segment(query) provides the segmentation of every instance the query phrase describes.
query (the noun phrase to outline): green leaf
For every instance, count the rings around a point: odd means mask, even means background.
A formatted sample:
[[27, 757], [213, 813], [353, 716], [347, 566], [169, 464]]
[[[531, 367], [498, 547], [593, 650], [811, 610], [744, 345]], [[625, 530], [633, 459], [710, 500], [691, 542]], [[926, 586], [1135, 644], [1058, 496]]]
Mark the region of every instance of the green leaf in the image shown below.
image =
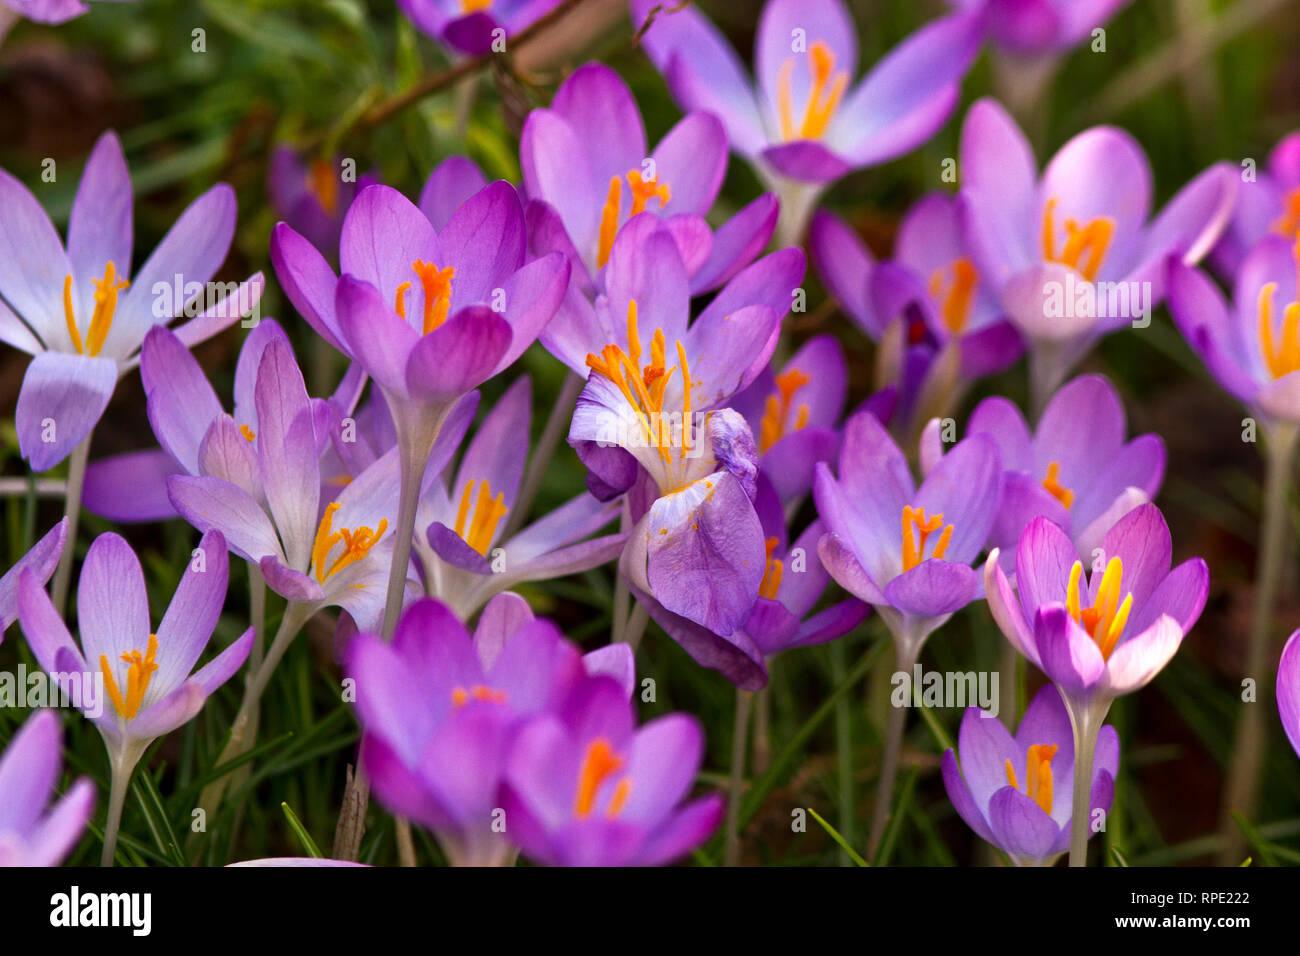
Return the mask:
[[323, 855], [297, 816], [287, 802], [281, 802], [281, 808], [291, 828], [307, 855], [315, 859], [321, 859]]
[[867, 868], [870, 864], [856, 852], [844, 838], [824, 819], [810, 806], [806, 811], [821, 825], [837, 844], [847, 853], [857, 866]]

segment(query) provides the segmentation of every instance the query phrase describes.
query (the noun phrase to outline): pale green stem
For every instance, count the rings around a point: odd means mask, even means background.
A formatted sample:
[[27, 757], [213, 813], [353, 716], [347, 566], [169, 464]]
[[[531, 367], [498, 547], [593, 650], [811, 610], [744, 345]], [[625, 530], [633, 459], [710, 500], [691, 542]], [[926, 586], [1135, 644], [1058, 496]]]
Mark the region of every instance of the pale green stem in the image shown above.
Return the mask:
[[101, 863], [101, 867], [111, 867], [113, 863], [125, 798], [131, 777], [137, 764], [145, 749], [145, 745], [137, 742], [132, 742], [112, 761], [109, 799]]
[[[618, 643], [625, 640], [630, 608], [630, 596], [629, 585], [621, 571], [616, 566], [615, 573], [616, 578], [613, 608], [610, 643]], [[625, 499], [621, 507], [619, 529], [620, 533], [626, 533], [631, 526], [629, 507]]]
[[65, 501], [65, 516], [69, 519], [66, 542], [55, 573], [51, 599], [57, 614], [63, 616], [70, 584], [72, 563], [75, 552], [75, 545], [79, 522], [83, 486], [93, 429], [73, 451], [69, 458], [69, 475], [67, 481]]
[[545, 473], [551, 462], [568, 424], [577, 398], [585, 382], [570, 370], [566, 375], [559, 397], [552, 407], [541, 437], [534, 451], [518, 494], [508, 516], [502, 539], [507, 539], [522, 527]]
[[1074, 749], [1070, 853], [1069, 867], [1085, 867], [1087, 863], [1087, 846], [1091, 828], [1092, 809], [1090, 800], [1094, 757], [1099, 732], [1111, 702], [1104, 700], [1082, 705], [1066, 703], [1073, 729]]
[[[854, 824], [854, 789], [852, 723], [852, 703], [849, 695], [841, 694], [835, 703], [835, 726], [837, 757], [837, 783], [838, 821], [839, 831], [845, 842], [851, 846], [855, 843]], [[832, 685], [838, 687], [842, 685], [847, 675], [843, 640], [836, 640], [830, 644], [830, 658]], [[841, 849], [839, 856], [841, 866], [849, 866], [853, 863], [846, 850]]]
[[629, 614], [627, 625], [623, 633], [623, 637], [635, 654], [643, 637], [649, 618], [648, 612], [642, 604], [637, 603]]
[[[906, 722], [907, 708], [891, 706], [886, 735], [868, 845], [867, 859], [873, 861], [891, 815], [892, 799], [899, 767], [902, 741]], [[898, 650], [897, 670], [911, 675], [919, 653], [918, 647]]]
[[743, 788], [749, 717], [752, 705], [752, 692], [736, 689], [735, 721], [732, 747], [724, 851], [724, 866], [735, 867], [740, 865], [741, 851], [739, 824], [740, 805]]

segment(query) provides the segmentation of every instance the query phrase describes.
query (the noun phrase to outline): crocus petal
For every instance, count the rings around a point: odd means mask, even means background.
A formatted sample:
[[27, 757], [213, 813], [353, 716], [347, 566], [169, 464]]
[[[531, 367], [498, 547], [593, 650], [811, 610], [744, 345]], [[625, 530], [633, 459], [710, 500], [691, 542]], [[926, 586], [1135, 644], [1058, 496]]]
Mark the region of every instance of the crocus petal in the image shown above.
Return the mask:
[[993, 843], [994, 837], [980, 809], [974, 802], [962, 776], [954, 751], [950, 749], [943, 754], [941, 767], [944, 784], [950, 800], [960, 816], [982, 840]]
[[394, 312], [381, 297], [378, 289], [373, 285], [345, 275], [337, 282], [334, 305], [341, 336], [347, 343], [347, 350], [380, 386], [398, 396], [406, 393], [407, 361], [419, 338], [418, 333]]
[[34, 357], [28, 366], [19, 395], [15, 415], [20, 450], [34, 472], [43, 472], [63, 461], [97, 424], [107, 405], [117, 381], [117, 366], [111, 359], [45, 351]]
[[921, 618], [933, 618], [953, 613], [976, 597], [979, 579], [978, 574], [967, 565], [945, 560], [929, 559], [892, 579], [885, 587], [884, 594], [888, 604], [908, 614]]
[[19, 579], [25, 569], [41, 587], [49, 580], [57, 565], [65, 545], [69, 520], [65, 517], [41, 537], [23, 557], [0, 578], [0, 640], [5, 630], [18, 618], [18, 591]]
[[438, 232], [442, 231], [454, 211], [471, 196], [487, 185], [487, 180], [477, 165], [465, 156], [453, 155], [444, 160], [432, 171], [421, 192], [419, 206]]
[[351, 352], [343, 343], [335, 315], [335, 295], [338, 278], [324, 257], [309, 241], [282, 222], [272, 229], [270, 248], [272, 264], [285, 295], [312, 328], [336, 349], [350, 356]]
[[58, 234], [45, 211], [29, 191], [15, 177], [0, 169], [0, 206], [6, 213], [0, 220], [0, 295], [37, 333], [48, 348], [54, 343], [70, 342], [65, 326], [62, 292], [64, 278], [71, 274], [71, 267]]
[[1062, 603], [1038, 608], [1034, 621], [1034, 634], [1039, 660], [1046, 675], [1066, 691], [1074, 693], [1089, 691], [1104, 678], [1108, 667], [1097, 645], [1087, 633], [1067, 612]]
[[1110, 695], [1117, 696], [1138, 690], [1152, 680], [1174, 655], [1183, 640], [1184, 632], [1175, 619], [1163, 614], [1153, 625], [1140, 634], [1123, 640], [1115, 649], [1105, 666], [1104, 689]]
[[92, 542], [81, 570], [77, 592], [78, 624], [86, 658], [97, 666], [102, 654], [115, 664], [122, 655], [143, 646], [152, 629], [143, 573], [139, 561], [130, 545], [117, 534], [111, 532], [100, 535]]
[[472, 306], [458, 313], [442, 325], [418, 340], [410, 352], [405, 375], [405, 390], [415, 398], [430, 401], [444, 401], [458, 398], [493, 375], [511, 346], [512, 328], [502, 316], [486, 306]]
[[1036, 802], [1012, 786], [1006, 786], [994, 794], [989, 804], [988, 819], [995, 838], [994, 842], [1012, 857], [1031, 861], [1042, 861], [1048, 856], [1060, 829]]
[[220, 402], [198, 363], [173, 332], [164, 326], [154, 326], [145, 337], [141, 350], [141, 376], [146, 395], [149, 419], [160, 445], [190, 474], [197, 473], [198, 449], [209, 426], [222, 411]]
[[200, 531], [220, 530], [229, 548], [247, 561], [259, 562], [265, 555], [283, 559], [280, 543], [274, 527], [263, 509], [246, 491], [218, 478], [175, 475], [168, 479], [169, 498], [178, 513]]
[[107, 262], [113, 262], [118, 275], [130, 276], [132, 236], [132, 193], [128, 170], [119, 140], [113, 132], [106, 132], [98, 139], [85, 167], [72, 208], [68, 226], [67, 255], [72, 268], [75, 315], [85, 318], [94, 313], [94, 281], [103, 278]]
[[190, 673], [212, 634], [225, 601], [228, 579], [228, 556], [225, 540], [219, 532], [213, 531], [204, 535], [181, 580], [156, 633], [160, 649], [165, 649], [159, 660], [159, 666], [150, 685], [150, 691], [157, 687], [164, 692], [181, 684]]
[[1293, 748], [1300, 756], [1300, 631], [1293, 633], [1288, 639], [1281, 656], [1278, 670], [1276, 687], [1279, 716], [1287, 736]]

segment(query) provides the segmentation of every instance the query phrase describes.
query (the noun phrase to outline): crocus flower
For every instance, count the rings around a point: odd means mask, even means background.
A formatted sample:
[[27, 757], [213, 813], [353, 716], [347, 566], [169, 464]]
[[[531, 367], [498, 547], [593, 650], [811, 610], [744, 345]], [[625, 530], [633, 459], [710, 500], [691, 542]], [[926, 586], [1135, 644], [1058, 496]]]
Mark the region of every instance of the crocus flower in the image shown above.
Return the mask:
[[819, 335], [807, 340], [779, 370], [774, 366], [766, 367], [750, 385], [732, 400], [732, 406], [744, 416], [757, 440], [760, 470], [773, 484], [782, 502], [796, 501], [811, 490], [813, 466], [819, 461], [833, 461], [839, 446], [838, 426], [847, 394], [848, 369], [841, 345], [832, 335]]
[[[988, 544], [1002, 549], [1004, 571], [1014, 569], [1015, 547], [1028, 523], [1037, 516], [1045, 516], [1073, 540], [1078, 554], [1086, 562], [1116, 521], [1134, 508], [1153, 499], [1161, 485], [1166, 461], [1165, 444], [1157, 434], [1145, 434], [1126, 442], [1125, 410], [1113, 386], [1104, 376], [1088, 375], [1069, 381], [1050, 400], [1035, 431], [1030, 429], [1018, 407], [997, 395], [981, 402], [970, 416], [966, 435], [986, 435], [997, 444], [1004, 473], [1002, 498]], [[938, 422], [933, 422], [922, 439], [922, 467], [932, 467], [940, 453]]]
[[[26, 18], [36, 22], [52, 24], [60, 24], [88, 12], [90, 8], [83, 0], [0, 0], [1, 4]], [[101, 2], [131, 2], [131, 0], [101, 0]]]
[[989, 38], [1007, 52], [1024, 57], [1042, 56], [1061, 53], [1085, 40], [1094, 29], [1103, 25], [1130, 0], [950, 0], [952, 6], [961, 10], [982, 14]]
[[710, 113], [694, 111], [677, 123], [653, 151], [648, 151], [643, 121], [632, 94], [618, 74], [603, 64], [589, 63], [579, 68], [559, 87], [549, 108], [534, 109], [525, 121], [520, 148], [524, 187], [529, 199], [530, 242], [535, 252], [564, 251], [573, 263], [573, 280], [588, 297], [609, 257], [620, 225], [645, 210], [665, 219], [682, 249], [693, 295], [722, 285], [765, 248], [777, 221], [776, 198], [768, 193], [751, 203], [715, 232], [704, 222], [722, 183], [727, 167], [727, 138], [720, 121]]
[[[857, 233], [835, 215], [821, 210], [814, 216], [809, 233], [809, 255], [831, 294], [865, 334], [881, 346], [878, 363], [882, 380], [876, 384], [904, 384], [910, 398], [904, 405], [921, 421], [946, 415], [970, 383], [1008, 368], [1024, 349], [1018, 333], [1004, 316], [994, 287], [982, 279], [964, 239], [956, 200], [935, 192], [912, 206], [900, 224], [892, 260], [878, 264]], [[920, 381], [910, 382], [919, 367]]]
[[209, 283], [224, 260], [234, 232], [236, 210], [233, 190], [221, 183], [191, 203], [143, 266], [131, 277], [132, 191], [120, 142], [112, 132], [99, 138], [87, 163], [72, 209], [66, 249], [39, 202], [17, 179], [0, 169], [0, 312], [0, 340], [32, 355], [14, 415], [22, 454], [37, 473], [58, 464], [89, 435], [105, 409], [118, 379], [136, 365], [140, 344], [149, 329], [184, 314], [188, 319], [175, 330], [186, 347], [205, 340], [250, 312], [259, 300], [264, 283], [260, 272], [242, 284]]
[[[1051, 685], [1041, 688], [1025, 712], [1014, 738], [996, 717], [973, 706], [966, 709], [959, 731], [958, 752], [946, 750], [942, 762], [943, 778], [949, 797], [961, 817], [982, 839], [998, 847], [1018, 866], [1049, 866], [1069, 847], [1074, 768], [1074, 741], [1069, 716], [1058, 692]], [[1110, 812], [1119, 758], [1119, 739], [1113, 726], [1101, 727], [1091, 774], [1089, 807], [1092, 814]]]
[[[956, 106], [961, 80], [978, 51], [982, 31], [978, 17], [958, 14], [923, 27], [888, 54], [855, 87], [849, 88], [857, 69], [857, 38], [854, 26], [841, 0], [769, 0], [764, 4], [755, 41], [753, 80], [720, 31], [693, 6], [673, 10], [661, 7], [640, 41], [683, 109], [710, 111], [722, 121], [732, 148], [753, 164], [758, 174], [781, 197], [784, 242], [796, 242], [821, 190], [850, 171], [882, 163], [912, 150], [931, 137]], [[631, 0], [635, 24], [643, 25], [657, 0]]]
[[627, 697], [614, 682], [601, 678], [585, 681], [561, 710], [535, 716], [517, 733], [506, 759], [501, 799], [511, 838], [531, 860], [559, 866], [652, 866], [672, 862], [706, 840], [717, 827], [725, 810], [721, 796], [714, 793], [683, 804], [695, 779], [703, 753], [703, 735], [697, 720], [685, 714], [667, 714], [637, 729]]
[[826, 462], [817, 464], [813, 489], [818, 513], [827, 530], [819, 544], [819, 554], [830, 575], [850, 593], [875, 606], [894, 636], [900, 669], [909, 671], [926, 637], [979, 594], [979, 574], [969, 566], [983, 548], [995, 516], [1003, 479], [997, 447], [986, 435], [971, 436], [956, 444], [917, 488], [901, 451], [872, 414], [862, 411], [848, 420], [835, 478]]
[[1232, 221], [1209, 256], [1212, 263], [1225, 276], [1234, 278], [1250, 249], [1265, 236], [1276, 235], [1293, 240], [1300, 234], [1300, 130], [1289, 134], [1279, 141], [1270, 154], [1263, 169], [1258, 170], [1253, 179], [1244, 179], [1239, 189]]
[[43, 710], [30, 717], [0, 756], [0, 793], [5, 797], [0, 803], [0, 867], [41, 867], [58, 866], [76, 844], [92, 811], [95, 800], [94, 786], [88, 778], [80, 778], [47, 812], [47, 805], [54, 792], [60, 775], [62, 734], [59, 718], [53, 711]]
[[1166, 263], [1171, 256], [1193, 265], [1209, 251], [1231, 217], [1238, 176], [1228, 164], [1213, 165], [1188, 184], [1150, 222], [1151, 172], [1141, 146], [1128, 133], [1113, 127], [1093, 127], [1075, 136], [1059, 150], [1039, 176], [1030, 145], [1009, 115], [994, 100], [984, 99], [971, 106], [961, 131], [962, 217], [975, 268], [1029, 344], [1035, 396], [1041, 406], [1071, 368], [1101, 336], [1135, 320], [1146, 321], [1164, 296]]
[[410, 21], [421, 31], [458, 52], [474, 56], [504, 50], [506, 41], [550, 11], [561, 0], [398, 0], [399, 6]]
[[376, 182], [373, 176], [366, 175], [348, 180], [343, 178], [337, 157], [334, 162], [318, 157], [307, 163], [291, 147], [280, 145], [272, 153], [267, 179], [269, 197], [276, 214], [318, 249], [330, 251], [338, 248], [343, 219], [354, 198], [363, 188]]
[[1289, 637], [1282, 653], [1277, 674], [1276, 689], [1279, 716], [1289, 741], [1300, 756], [1300, 631], [1296, 631]]
[[18, 617], [18, 582], [24, 570], [28, 571], [39, 586], [43, 586], [53, 574], [62, 554], [65, 545], [69, 520], [66, 516], [48, 532], [0, 578], [0, 643], [5, 631]]
[[600, 501], [586, 491], [508, 538], [502, 538], [503, 521], [515, 504], [527, 455], [531, 413], [530, 380], [525, 376], [517, 380], [486, 416], [469, 445], [448, 488], [441, 479], [432, 481], [423, 495], [417, 521], [416, 549], [423, 563], [428, 592], [446, 602], [461, 619], [468, 619], [490, 596], [525, 581], [544, 580], [584, 571], [618, 557], [625, 543], [626, 534], [593, 535], [619, 517], [619, 504]]
[[[522, 718], [559, 707], [587, 673], [582, 656], [549, 622], [533, 618], [521, 598], [502, 593], [486, 605], [473, 637], [445, 604], [426, 598], [413, 603], [400, 618], [391, 643], [367, 632], [356, 635], [346, 647], [347, 671], [356, 681], [356, 704], [363, 731], [361, 759], [377, 798], [392, 811], [433, 830], [449, 859], [456, 865], [502, 865], [515, 853], [514, 823], [506, 815], [504, 836], [494, 812], [501, 804], [497, 793], [507, 748]], [[609, 652], [596, 659], [593, 669], [627, 703], [631, 682], [604, 675], [615, 671], [630, 676], [630, 650], [624, 646], [612, 663]]]
[[1263, 425], [1290, 428], [1300, 423], [1300, 358], [1300, 234], [1291, 240], [1271, 235], [1255, 245], [1237, 272], [1232, 306], [1202, 272], [1171, 263], [1169, 272], [1169, 308], [1177, 326], [1220, 385], [1260, 417]]

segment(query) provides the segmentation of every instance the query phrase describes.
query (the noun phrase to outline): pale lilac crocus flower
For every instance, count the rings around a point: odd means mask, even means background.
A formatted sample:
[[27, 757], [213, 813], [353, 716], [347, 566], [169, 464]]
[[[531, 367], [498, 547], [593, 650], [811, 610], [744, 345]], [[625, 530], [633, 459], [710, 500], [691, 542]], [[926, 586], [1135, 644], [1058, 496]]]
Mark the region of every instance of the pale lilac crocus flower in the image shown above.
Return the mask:
[[1087, 39], [1096, 28], [1101, 27], [1130, 0], [950, 0], [950, 5], [962, 11], [982, 14], [988, 37], [1001, 49], [1017, 57], [1030, 58], [1059, 55]]
[[1258, 242], [1268, 236], [1274, 235], [1294, 241], [1300, 233], [1300, 130], [1282, 138], [1271, 152], [1263, 168], [1255, 171], [1250, 178], [1243, 169], [1232, 221], [1210, 254], [1210, 261], [1221, 274], [1228, 278], [1235, 277], [1247, 255]]
[[1039, 174], [1031, 146], [1013, 120], [997, 102], [986, 98], [970, 107], [962, 127], [960, 153], [962, 184], [960, 206], [966, 242], [980, 277], [994, 292], [1005, 313], [1027, 342], [1035, 407], [1040, 409], [1071, 369], [1100, 337], [1131, 323], [1141, 328], [1164, 297], [1166, 264], [1171, 257], [1192, 265], [1206, 255], [1230, 220], [1239, 177], [1223, 162], [1207, 169], [1179, 191], [1160, 213], [1151, 219], [1152, 172], [1142, 148], [1129, 133], [1114, 127], [1092, 127], [1068, 141]]
[[26, 721], [0, 756], [0, 856], [0, 867], [56, 867], [76, 845], [93, 810], [95, 795], [93, 783], [87, 778], [79, 778], [54, 805], [47, 808], [60, 776], [62, 735], [59, 717], [53, 710], [41, 710]]
[[[80, 646], [76, 643], [37, 579], [26, 570], [19, 580], [20, 621], [34, 656], [48, 674], [82, 674], [82, 697], [78, 707], [98, 728], [108, 751], [112, 777], [102, 865], [111, 865], [126, 788], [137, 763], [154, 740], [180, 727], [197, 715], [207, 701], [243, 664], [253, 645], [252, 627], [200, 669], [191, 673], [212, 635], [225, 600], [228, 577], [227, 545], [219, 532], [204, 534], [156, 631], [151, 625], [147, 592], [140, 562], [126, 541], [112, 532], [101, 535], [92, 543], [82, 567], [77, 594]], [[100, 697], [90, 675], [102, 675], [104, 697]]]
[[277, 216], [302, 235], [318, 249], [330, 252], [338, 248], [343, 219], [353, 200], [362, 189], [377, 182], [371, 174], [344, 180], [340, 157], [330, 161], [318, 156], [307, 163], [292, 147], [280, 145], [273, 150], [267, 177], [267, 185], [270, 202]]
[[1300, 756], [1300, 631], [1295, 631], [1288, 639], [1282, 653], [1278, 669], [1276, 683], [1276, 694], [1280, 720], [1291, 745]]
[[505, 51], [510, 37], [515, 35], [557, 6], [560, 0], [397, 0], [404, 15], [422, 32], [443, 43], [454, 51], [473, 56]]
[[66, 516], [48, 532], [0, 578], [0, 644], [6, 630], [18, 617], [18, 586], [20, 577], [25, 569], [33, 576], [38, 585], [44, 586], [54, 572], [65, 546], [69, 521]]
[[[822, 191], [845, 174], [899, 157], [928, 140], [946, 120], [958, 101], [961, 81], [978, 52], [982, 28], [978, 16], [957, 14], [926, 25], [893, 49], [855, 86], [850, 86], [857, 71], [857, 31], [841, 0], [768, 0], [763, 7], [755, 41], [755, 74], [753, 79], [721, 32], [693, 6], [660, 9], [640, 41], [683, 109], [712, 112], [723, 122], [732, 149], [747, 159], [782, 203], [779, 245], [797, 244]], [[656, 0], [631, 0], [633, 23], [641, 26], [657, 5]]]
[[[1069, 847], [1074, 771], [1074, 739], [1069, 716], [1057, 690], [1049, 685], [1040, 689], [1026, 711], [1014, 736], [991, 714], [972, 706], [966, 709], [960, 726], [957, 753], [950, 749], [943, 754], [942, 769], [945, 788], [957, 812], [978, 836], [1002, 850], [1017, 866], [1051, 866]], [[1119, 759], [1119, 739], [1114, 727], [1105, 724], [1099, 731], [1089, 790], [1089, 823], [1110, 811]]]

